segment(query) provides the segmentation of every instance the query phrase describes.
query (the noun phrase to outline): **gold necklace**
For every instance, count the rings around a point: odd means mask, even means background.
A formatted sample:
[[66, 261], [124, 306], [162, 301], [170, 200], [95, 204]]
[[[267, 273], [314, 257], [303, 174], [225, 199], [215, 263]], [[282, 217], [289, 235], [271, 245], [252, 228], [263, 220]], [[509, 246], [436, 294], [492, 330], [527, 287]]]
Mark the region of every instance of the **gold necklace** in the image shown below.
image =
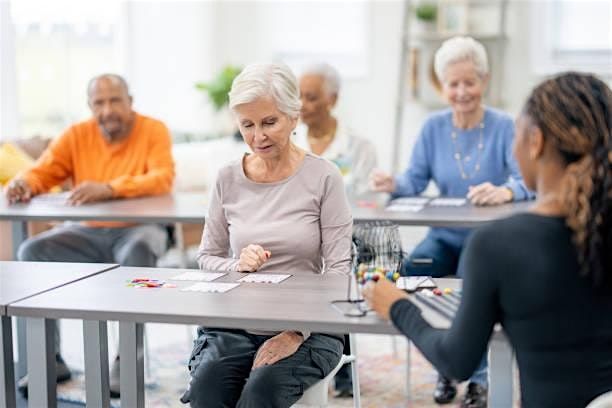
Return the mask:
[[479, 125], [480, 129], [479, 141], [477, 147], [477, 161], [474, 167], [474, 170], [471, 175], [468, 176], [464, 169], [463, 160], [469, 161], [471, 159], [469, 155], [466, 155], [464, 158], [459, 150], [457, 140], [457, 133], [456, 128], [452, 125], [451, 137], [455, 153], [454, 152], [454, 157], [457, 163], [459, 170], [462, 179], [471, 179], [479, 172], [482, 154], [482, 152], [484, 149], [483, 137], [484, 125], [484, 118]]

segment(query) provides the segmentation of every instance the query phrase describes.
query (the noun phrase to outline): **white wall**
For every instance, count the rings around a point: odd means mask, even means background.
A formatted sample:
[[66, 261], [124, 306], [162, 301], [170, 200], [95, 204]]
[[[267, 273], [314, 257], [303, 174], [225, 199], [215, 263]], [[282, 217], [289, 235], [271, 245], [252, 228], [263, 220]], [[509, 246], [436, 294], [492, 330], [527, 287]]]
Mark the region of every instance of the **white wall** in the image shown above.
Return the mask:
[[216, 9], [219, 3], [215, 1], [197, 2], [174, 2], [135, 1], [127, 3], [125, 58], [126, 75], [131, 87], [135, 108], [142, 113], [162, 119], [174, 130], [187, 131], [203, 131], [210, 122], [211, 110], [206, 104], [204, 95], [193, 87], [195, 83], [209, 78], [217, 61], [216, 54]]

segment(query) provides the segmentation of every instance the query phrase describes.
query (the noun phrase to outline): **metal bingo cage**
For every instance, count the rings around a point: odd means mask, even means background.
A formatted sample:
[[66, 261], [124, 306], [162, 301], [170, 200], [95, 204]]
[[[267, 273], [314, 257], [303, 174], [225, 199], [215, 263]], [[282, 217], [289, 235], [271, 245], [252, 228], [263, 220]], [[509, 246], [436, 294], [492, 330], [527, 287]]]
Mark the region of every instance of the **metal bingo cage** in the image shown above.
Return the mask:
[[[368, 280], [375, 272], [382, 273], [388, 278], [401, 270], [403, 255], [398, 226], [390, 221], [373, 221], [354, 225], [352, 239], [352, 259], [351, 272], [348, 277], [347, 298], [333, 301], [333, 305], [344, 314], [348, 316], [364, 316], [368, 310], [361, 295], [360, 284]], [[359, 273], [362, 277], [358, 279]]]

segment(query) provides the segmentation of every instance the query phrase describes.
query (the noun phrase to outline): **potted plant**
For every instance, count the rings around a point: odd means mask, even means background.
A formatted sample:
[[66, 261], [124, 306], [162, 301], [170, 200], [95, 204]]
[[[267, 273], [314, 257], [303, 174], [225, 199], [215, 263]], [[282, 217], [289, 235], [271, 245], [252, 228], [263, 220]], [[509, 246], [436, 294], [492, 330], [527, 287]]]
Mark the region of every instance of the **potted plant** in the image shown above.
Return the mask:
[[418, 30], [424, 32], [429, 32], [434, 31], [436, 25], [438, 10], [437, 4], [432, 1], [421, 1], [416, 5], [414, 9], [417, 25]]
[[241, 72], [242, 68], [234, 65], [226, 65], [211, 81], [203, 82], [199, 82], [195, 84], [196, 89], [205, 93], [208, 97], [214, 109], [217, 113], [218, 126], [217, 132], [221, 134], [234, 134], [236, 131], [233, 121], [227, 107], [229, 100], [228, 94], [231, 88], [233, 81], [237, 75]]

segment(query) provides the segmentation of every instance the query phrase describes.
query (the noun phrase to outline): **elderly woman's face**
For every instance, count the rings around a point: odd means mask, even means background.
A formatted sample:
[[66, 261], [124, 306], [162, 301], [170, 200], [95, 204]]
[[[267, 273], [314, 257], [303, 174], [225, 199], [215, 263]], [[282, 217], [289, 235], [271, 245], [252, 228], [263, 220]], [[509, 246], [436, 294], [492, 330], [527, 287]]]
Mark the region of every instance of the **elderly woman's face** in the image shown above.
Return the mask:
[[240, 131], [246, 143], [254, 153], [264, 158], [274, 158], [279, 156], [288, 151], [290, 143], [290, 135], [297, 123], [297, 118], [291, 118], [283, 112], [279, 111], [273, 99], [268, 97], [261, 97], [252, 102], [239, 105], [234, 108]]
[[472, 61], [460, 61], [448, 65], [444, 73], [444, 77], [442, 84], [443, 95], [450, 105], [453, 110], [457, 113], [470, 113], [474, 112], [480, 107], [483, 94], [486, 88], [487, 81], [479, 75]]
[[299, 87], [300, 85], [300, 95], [302, 106], [300, 114], [302, 121], [308, 126], [319, 123], [327, 118], [336, 101], [336, 97], [330, 94], [325, 90], [323, 77], [319, 75], [305, 75], [300, 78]]

